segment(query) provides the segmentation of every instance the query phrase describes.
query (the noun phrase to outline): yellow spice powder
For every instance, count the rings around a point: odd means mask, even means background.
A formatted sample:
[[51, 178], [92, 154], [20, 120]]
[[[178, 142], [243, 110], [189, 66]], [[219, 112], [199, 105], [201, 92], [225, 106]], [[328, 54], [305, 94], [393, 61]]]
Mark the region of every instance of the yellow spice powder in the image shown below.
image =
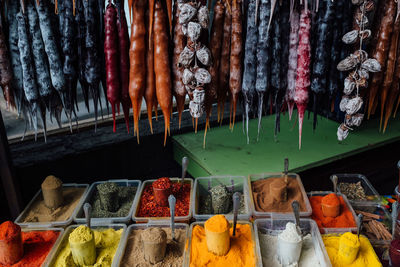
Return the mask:
[[382, 265], [379, 260], [372, 246], [367, 238], [361, 235], [360, 236], [360, 245], [359, 250], [357, 256], [353, 262], [349, 264], [346, 262], [346, 258], [341, 257], [338, 252], [340, 244], [340, 242], [351, 242], [347, 245], [351, 245], [352, 238], [341, 238], [342, 235], [334, 234], [327, 234], [322, 236], [322, 238], [324, 243], [331, 262], [333, 267], [366, 267], [364, 266], [373, 267], [381, 267]]
[[[96, 252], [96, 263], [89, 267], [109, 267], [111, 266], [114, 256], [119, 244], [123, 229], [117, 230], [110, 228], [106, 230], [93, 230], [95, 240]], [[77, 267], [74, 262], [72, 256], [71, 250], [67, 239], [65, 243], [64, 241], [59, 251], [56, 259], [54, 262], [54, 267]]]
[[236, 233], [235, 237], [232, 236], [233, 228], [230, 229], [230, 250], [225, 256], [218, 256], [208, 251], [206, 240], [204, 227], [198, 225], [193, 228], [191, 248], [190, 267], [203, 267], [207, 266], [211, 267], [225, 267], [229, 266], [242, 267], [251, 267], [255, 266], [255, 261], [254, 246], [251, 235], [251, 230], [250, 225], [245, 225], [237, 224]]

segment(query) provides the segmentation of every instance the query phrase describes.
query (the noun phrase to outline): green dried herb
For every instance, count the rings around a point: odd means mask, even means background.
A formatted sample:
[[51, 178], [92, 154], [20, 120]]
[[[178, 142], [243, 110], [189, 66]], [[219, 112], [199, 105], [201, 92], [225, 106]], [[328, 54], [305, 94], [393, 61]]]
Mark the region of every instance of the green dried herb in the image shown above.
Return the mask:
[[[233, 206], [232, 193], [223, 185], [219, 185], [212, 188], [208, 194], [204, 196], [200, 196], [199, 214], [228, 214], [233, 212]], [[246, 213], [245, 201], [244, 200], [244, 195], [242, 194], [241, 196], [239, 209], [238, 212], [240, 215]]]
[[367, 199], [364, 188], [362, 187], [361, 182], [356, 182], [358, 183], [339, 183], [340, 192], [344, 194], [350, 200], [367, 200]]
[[91, 200], [92, 209], [92, 217], [99, 218], [120, 217], [124, 217], [128, 216], [133, 201], [138, 187], [123, 186], [119, 186], [114, 183], [107, 182], [99, 185], [95, 188], [97, 189], [93, 196]]

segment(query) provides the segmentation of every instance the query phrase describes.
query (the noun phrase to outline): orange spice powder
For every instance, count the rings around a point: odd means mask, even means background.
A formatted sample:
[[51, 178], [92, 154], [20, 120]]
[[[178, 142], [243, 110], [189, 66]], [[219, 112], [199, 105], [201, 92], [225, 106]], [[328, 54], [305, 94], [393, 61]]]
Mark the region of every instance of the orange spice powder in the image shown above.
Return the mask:
[[349, 209], [344, 200], [342, 196], [338, 196], [340, 203], [340, 215], [336, 217], [325, 217], [322, 212], [321, 202], [324, 196], [313, 196], [309, 198], [313, 211], [312, 215], [312, 219], [315, 220], [319, 228], [339, 228], [356, 227], [356, 223], [352, 213]]

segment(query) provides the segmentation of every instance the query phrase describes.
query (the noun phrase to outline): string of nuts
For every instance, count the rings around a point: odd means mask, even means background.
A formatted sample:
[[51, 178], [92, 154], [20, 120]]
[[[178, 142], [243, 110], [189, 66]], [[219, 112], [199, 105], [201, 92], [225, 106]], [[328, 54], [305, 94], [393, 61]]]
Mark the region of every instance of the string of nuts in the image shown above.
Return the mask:
[[209, 13], [208, 8], [195, 0], [184, 1], [184, 0], [179, 3], [180, 12], [178, 21], [182, 26], [182, 30], [185, 36], [188, 38], [186, 46], [179, 56], [178, 66], [184, 68], [182, 77], [182, 81], [189, 95], [190, 99], [189, 107], [190, 113], [193, 118], [197, 118], [201, 117], [204, 111], [205, 90], [205, 86], [211, 82], [211, 76], [207, 68], [212, 64], [211, 51], [203, 44], [199, 40], [203, 31], [207, 31], [209, 22]]
[[356, 21], [357, 25], [354, 30], [347, 33], [342, 37], [342, 41], [346, 44], [354, 44], [359, 42], [359, 49], [338, 63], [337, 68], [340, 71], [350, 71], [349, 75], [345, 78], [344, 83], [343, 95], [340, 104], [340, 110], [346, 113], [344, 122], [338, 127], [337, 133], [337, 137], [339, 141], [346, 139], [352, 126], [360, 126], [364, 116], [365, 115], [359, 112], [363, 104], [363, 100], [359, 95], [360, 89], [368, 87], [369, 72], [381, 72], [381, 65], [375, 58], [368, 58], [368, 55], [366, 51], [362, 50], [362, 43], [371, 36], [371, 32], [369, 29], [365, 29], [368, 24], [368, 19], [365, 14], [373, 9], [373, 2], [366, 0], [352, 0], [352, 3], [360, 5], [361, 13], [357, 14]]

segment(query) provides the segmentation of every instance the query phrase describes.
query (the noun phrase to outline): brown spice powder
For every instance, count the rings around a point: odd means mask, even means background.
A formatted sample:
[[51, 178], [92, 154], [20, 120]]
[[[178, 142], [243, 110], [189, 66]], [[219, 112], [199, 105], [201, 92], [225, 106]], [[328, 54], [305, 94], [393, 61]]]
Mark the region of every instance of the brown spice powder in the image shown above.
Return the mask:
[[45, 204], [41, 193], [28, 211], [26, 217], [21, 219], [24, 223], [29, 222], [49, 222], [64, 221], [68, 219], [71, 215], [78, 204], [86, 188], [80, 188], [65, 187], [63, 190], [63, 195], [64, 203], [65, 204], [54, 210], [48, 208]]
[[172, 242], [171, 232], [171, 228], [161, 228], [166, 232], [167, 236], [167, 247], [165, 257], [162, 261], [156, 264], [151, 264], [147, 262], [144, 258], [143, 247], [143, 243], [141, 239], [141, 234], [146, 230], [133, 230], [130, 235], [127, 241], [127, 245], [120, 266], [131, 267], [148, 267], [153, 266], [158, 267], [162, 267], [166, 266], [171, 267], [181, 267], [183, 264], [183, 254], [186, 236], [186, 231], [183, 229], [175, 229], [175, 237], [178, 241], [178, 243]]
[[270, 189], [270, 184], [279, 179], [285, 179], [282, 177], [277, 177], [275, 178], [270, 178], [258, 180], [251, 183], [252, 188], [253, 192], [253, 197], [256, 211], [263, 212], [291, 212], [292, 208], [291, 203], [295, 200], [299, 201], [300, 207], [300, 211], [306, 211], [306, 207], [300, 187], [296, 179], [289, 177], [287, 179], [287, 201], [277, 201], [278, 197], [274, 197]]

